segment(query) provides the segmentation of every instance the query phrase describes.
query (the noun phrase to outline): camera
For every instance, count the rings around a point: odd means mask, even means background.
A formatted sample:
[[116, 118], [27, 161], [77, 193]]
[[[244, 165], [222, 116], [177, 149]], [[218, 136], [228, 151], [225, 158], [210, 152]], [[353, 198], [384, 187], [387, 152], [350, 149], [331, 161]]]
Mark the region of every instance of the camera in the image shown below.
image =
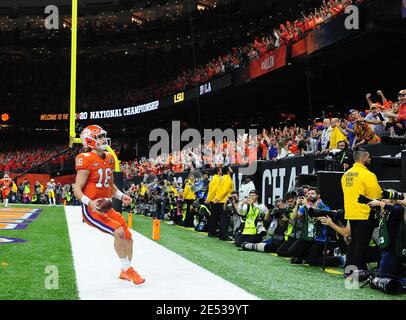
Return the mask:
[[234, 204], [236, 201], [236, 199], [234, 195], [230, 195], [227, 200], [227, 205], [232, 204]]
[[272, 211], [272, 215], [278, 220], [289, 215], [289, 210], [286, 208], [281, 208], [283, 209], [278, 208], [274, 208]]
[[388, 278], [382, 278], [376, 277], [372, 279], [371, 284], [371, 288], [378, 289], [388, 294], [393, 294], [393, 295], [402, 293], [402, 285], [399, 280]]
[[405, 199], [404, 194], [395, 190], [391, 189], [383, 189], [382, 193], [382, 197], [383, 199], [396, 200], [403, 200]]
[[312, 207], [308, 209], [308, 213], [310, 217], [323, 217], [328, 216], [333, 219], [338, 220], [342, 220], [344, 217], [344, 210], [340, 209], [341, 210], [331, 210], [329, 211], [312, 208]]

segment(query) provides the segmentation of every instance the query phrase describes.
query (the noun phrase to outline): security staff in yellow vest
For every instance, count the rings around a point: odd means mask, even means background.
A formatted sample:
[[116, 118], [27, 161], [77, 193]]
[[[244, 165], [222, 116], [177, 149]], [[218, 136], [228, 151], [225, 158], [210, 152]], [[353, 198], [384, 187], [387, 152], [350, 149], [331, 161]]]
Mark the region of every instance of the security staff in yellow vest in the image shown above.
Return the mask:
[[191, 210], [191, 207], [196, 199], [196, 195], [194, 189], [194, 184], [195, 178], [193, 174], [192, 173], [186, 181], [185, 186], [183, 193], [183, 199], [185, 200], [186, 206], [186, 213], [182, 225], [187, 228], [194, 227], [193, 220], [194, 222], [194, 216]]
[[217, 167], [214, 171], [214, 173], [209, 183], [208, 188], [208, 192], [206, 200], [206, 204], [212, 205], [214, 203], [212, 203], [216, 194], [218, 188], [220, 183], [220, 171]]
[[266, 234], [266, 229], [263, 227], [262, 222], [265, 216], [269, 211], [267, 207], [263, 204], [258, 204], [258, 191], [252, 190], [249, 194], [249, 198], [241, 201], [238, 208], [238, 214], [245, 217], [245, 224], [242, 233], [237, 234], [235, 240], [236, 246], [241, 246], [243, 250], [256, 251], [267, 251], [267, 246], [269, 249], [270, 245], [265, 243], [261, 243], [262, 239]]
[[342, 188], [344, 196], [344, 201], [345, 219], [349, 220], [351, 231], [351, 243], [349, 244], [346, 262], [346, 266], [355, 266], [360, 270], [364, 270], [367, 268], [366, 256], [373, 230], [372, 218], [370, 206], [358, 202], [358, 197], [362, 195], [370, 199], [380, 198], [382, 194], [382, 190], [374, 173], [370, 172], [367, 168], [371, 163], [371, 159], [369, 153], [364, 149], [359, 149], [354, 152], [353, 158], [355, 162], [352, 168], [347, 171], [343, 176], [341, 180]]
[[[211, 209], [211, 214], [208, 223], [208, 237], [214, 237], [218, 236], [218, 226], [221, 215], [223, 211], [223, 207], [232, 191], [234, 191], [234, 187], [231, 176], [233, 172], [230, 166], [224, 166], [221, 171], [222, 175], [217, 188], [215, 194], [213, 198], [213, 205]], [[209, 186], [209, 193], [210, 191], [210, 184]]]

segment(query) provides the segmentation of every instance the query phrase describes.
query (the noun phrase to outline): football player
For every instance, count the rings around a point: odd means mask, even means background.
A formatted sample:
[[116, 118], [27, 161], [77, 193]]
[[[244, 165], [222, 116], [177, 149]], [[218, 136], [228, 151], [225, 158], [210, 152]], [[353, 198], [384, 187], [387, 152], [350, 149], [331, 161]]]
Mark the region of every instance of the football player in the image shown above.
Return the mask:
[[55, 194], [56, 184], [54, 179], [50, 179], [46, 186], [46, 190], [45, 193], [47, 194], [49, 203], [49, 206], [54, 205], [54, 206], [56, 205], [56, 201]]
[[124, 205], [129, 205], [132, 200], [128, 195], [123, 194], [114, 184], [113, 172], [115, 165], [115, 161], [112, 155], [106, 151], [110, 144], [110, 138], [107, 138], [107, 132], [97, 125], [90, 125], [83, 130], [80, 137], [83, 145], [88, 151], [81, 153], [76, 157], [76, 167], [77, 173], [74, 191], [75, 196], [82, 202], [82, 212], [84, 221], [89, 225], [103, 232], [111, 234], [114, 238], [114, 247], [116, 252], [122, 263], [122, 269], [119, 278], [125, 280], [129, 281], [137, 285], [144, 283], [145, 279], [140, 276], [133, 268], [131, 264], [133, 245], [131, 233], [122, 215], [113, 209], [111, 209], [106, 212], [101, 212], [97, 200], [101, 198], [109, 198], [114, 197], [123, 202]]
[[8, 207], [9, 197], [9, 195], [13, 185], [12, 179], [10, 178], [8, 174], [4, 174], [3, 180], [2, 178], [0, 181], [0, 186], [3, 202], [6, 208]]

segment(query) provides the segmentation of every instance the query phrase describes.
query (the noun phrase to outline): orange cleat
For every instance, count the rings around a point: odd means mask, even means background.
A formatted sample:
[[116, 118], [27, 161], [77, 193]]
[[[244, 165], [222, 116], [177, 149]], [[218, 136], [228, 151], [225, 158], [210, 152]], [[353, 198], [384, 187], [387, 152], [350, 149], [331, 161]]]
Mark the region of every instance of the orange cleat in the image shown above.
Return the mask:
[[128, 271], [121, 271], [119, 278], [125, 280], [132, 282], [136, 285], [139, 285], [145, 282], [145, 279], [140, 276], [132, 267], [131, 267], [126, 270]]

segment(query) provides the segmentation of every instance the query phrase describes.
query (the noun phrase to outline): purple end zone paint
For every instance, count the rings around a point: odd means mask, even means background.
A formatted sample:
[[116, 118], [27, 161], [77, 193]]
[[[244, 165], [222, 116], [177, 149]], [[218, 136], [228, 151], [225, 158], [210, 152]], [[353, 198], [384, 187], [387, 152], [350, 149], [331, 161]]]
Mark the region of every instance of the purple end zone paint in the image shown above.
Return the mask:
[[[26, 242], [27, 240], [15, 238], [11, 238], [0, 236], [0, 245], [3, 244], [20, 243]], [[4, 241], [5, 240], [7, 241]]]

